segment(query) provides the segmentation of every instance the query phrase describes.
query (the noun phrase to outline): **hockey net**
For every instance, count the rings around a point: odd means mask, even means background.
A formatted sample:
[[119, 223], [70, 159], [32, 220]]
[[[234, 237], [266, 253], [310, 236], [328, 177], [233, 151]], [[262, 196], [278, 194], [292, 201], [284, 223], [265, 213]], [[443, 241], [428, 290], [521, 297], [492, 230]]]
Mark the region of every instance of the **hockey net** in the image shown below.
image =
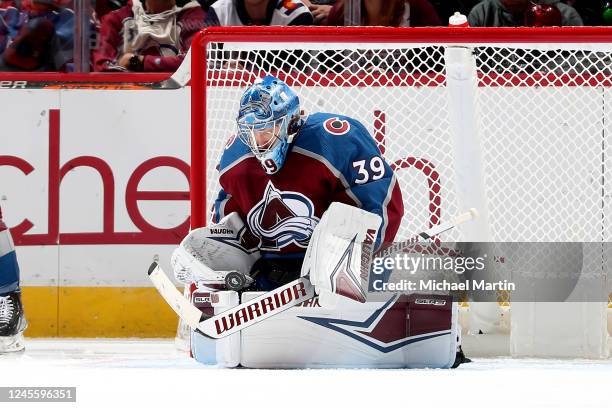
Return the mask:
[[[442, 238], [446, 241], [477, 240], [535, 242], [608, 242], [612, 240], [612, 50], [612, 31], [594, 28], [537, 29], [433, 29], [240, 27], [209, 29], [197, 37], [192, 48], [192, 227], [204, 225], [219, 187], [216, 166], [228, 138], [235, 133], [235, 118], [241, 93], [255, 78], [271, 73], [286, 81], [299, 95], [302, 109], [307, 113], [322, 111], [348, 115], [362, 122], [376, 140], [381, 152], [396, 172], [403, 193], [405, 213], [396, 240], [402, 240], [473, 206], [486, 213], [485, 224], [465, 235], [463, 229], [457, 229]], [[610, 290], [610, 255], [604, 245], [585, 256], [583, 272], [599, 278]], [[465, 77], [475, 73], [473, 87]]]

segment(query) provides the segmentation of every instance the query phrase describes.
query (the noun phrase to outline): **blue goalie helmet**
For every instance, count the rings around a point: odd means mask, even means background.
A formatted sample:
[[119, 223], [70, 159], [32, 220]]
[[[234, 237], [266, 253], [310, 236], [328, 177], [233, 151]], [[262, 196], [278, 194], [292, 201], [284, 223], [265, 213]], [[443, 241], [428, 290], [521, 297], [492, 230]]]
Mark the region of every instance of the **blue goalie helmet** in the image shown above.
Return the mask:
[[286, 84], [278, 78], [271, 76], [266, 76], [257, 80], [246, 89], [240, 101], [240, 106], [237, 118], [237, 132], [242, 141], [249, 146], [254, 155], [260, 162], [266, 173], [273, 174], [280, 170], [286, 159], [289, 146], [301, 124], [299, 101], [297, 94]]

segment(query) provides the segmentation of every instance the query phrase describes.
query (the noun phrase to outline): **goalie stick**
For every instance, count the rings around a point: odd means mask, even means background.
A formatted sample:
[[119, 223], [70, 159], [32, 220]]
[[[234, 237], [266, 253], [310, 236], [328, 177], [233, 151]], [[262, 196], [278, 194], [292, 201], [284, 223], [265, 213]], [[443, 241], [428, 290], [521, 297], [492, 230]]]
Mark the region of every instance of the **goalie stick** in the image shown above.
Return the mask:
[[155, 260], [148, 269], [149, 277], [160, 294], [175, 312], [190, 326], [208, 337], [218, 339], [228, 336], [301, 303], [314, 296], [314, 289], [307, 278], [300, 278], [226, 311], [216, 315], [211, 316], [202, 312], [188, 301], [174, 285]]
[[384, 248], [382, 248], [373, 256], [380, 257], [385, 257], [392, 254], [413, 246], [419, 242], [430, 239], [442, 233], [450, 230], [470, 220], [477, 218], [478, 214], [477, 210], [475, 208], [471, 208], [470, 210], [455, 217], [447, 223], [436, 225], [427, 230], [420, 233], [407, 240], [393, 244]]
[[[228, 336], [304, 302], [314, 296], [314, 288], [307, 278], [302, 277], [277, 288], [251, 300], [219, 314], [212, 316], [204, 313], [197, 308], [178, 290], [155, 260], [150, 266], [148, 272], [149, 277], [160, 294], [178, 316], [190, 326], [204, 335], [211, 338], [218, 339]], [[420, 241], [432, 238], [476, 217], [477, 213], [474, 208], [454, 218], [448, 223], [437, 225], [416, 235], [412, 238], [378, 252], [377, 256], [384, 256], [411, 246]]]

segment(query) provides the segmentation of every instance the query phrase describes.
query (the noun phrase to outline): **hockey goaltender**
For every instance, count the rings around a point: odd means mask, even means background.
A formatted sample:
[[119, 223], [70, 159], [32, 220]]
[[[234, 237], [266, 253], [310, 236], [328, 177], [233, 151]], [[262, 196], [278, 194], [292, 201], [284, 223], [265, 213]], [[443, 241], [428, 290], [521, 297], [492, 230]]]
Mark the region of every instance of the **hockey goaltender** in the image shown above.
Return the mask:
[[[245, 326], [222, 338], [212, 338], [200, 329], [191, 331], [191, 355], [202, 363], [230, 367], [426, 367], [449, 368], [466, 361], [461, 351], [457, 307], [450, 296], [413, 294], [408, 297], [390, 293], [384, 301], [368, 302], [368, 277], [372, 254], [390, 250], [404, 212], [401, 191], [393, 170], [385, 160], [367, 129], [356, 119], [334, 113], [303, 113], [298, 96], [284, 81], [272, 76], [265, 76], [254, 81], [242, 94], [237, 114], [235, 135], [229, 137], [218, 166], [220, 189], [212, 209], [212, 225], [191, 231], [174, 252], [171, 261], [176, 279], [190, 286], [192, 303], [202, 312], [203, 322], [193, 324], [203, 328], [209, 320], [229, 326]], [[286, 309], [270, 318], [249, 308], [261, 296], [291, 284], [298, 278], [312, 285], [318, 298]], [[257, 316], [244, 325], [244, 317]], [[444, 230], [428, 231], [431, 237]], [[429, 234], [420, 233], [416, 238], [425, 239]], [[262, 312], [265, 306], [260, 302], [257, 310]]]

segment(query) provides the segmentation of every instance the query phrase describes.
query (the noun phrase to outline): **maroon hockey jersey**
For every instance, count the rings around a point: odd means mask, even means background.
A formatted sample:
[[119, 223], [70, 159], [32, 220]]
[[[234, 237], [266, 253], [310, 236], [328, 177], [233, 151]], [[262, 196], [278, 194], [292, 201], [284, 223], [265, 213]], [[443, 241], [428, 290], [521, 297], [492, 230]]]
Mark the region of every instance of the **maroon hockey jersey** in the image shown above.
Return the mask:
[[231, 137], [220, 161], [219, 168], [221, 188], [213, 208], [213, 222], [234, 211], [238, 212], [250, 231], [260, 243], [260, 249], [265, 253], [287, 254], [304, 252], [314, 229], [323, 213], [333, 201], [343, 202], [377, 214], [384, 220], [376, 241], [377, 246], [394, 239], [403, 215], [403, 204], [399, 185], [393, 171], [383, 158], [373, 139], [363, 125], [354, 119], [339, 115], [318, 113], [310, 115], [292, 143], [284, 166], [276, 174], [268, 175], [246, 145], [237, 137]]

